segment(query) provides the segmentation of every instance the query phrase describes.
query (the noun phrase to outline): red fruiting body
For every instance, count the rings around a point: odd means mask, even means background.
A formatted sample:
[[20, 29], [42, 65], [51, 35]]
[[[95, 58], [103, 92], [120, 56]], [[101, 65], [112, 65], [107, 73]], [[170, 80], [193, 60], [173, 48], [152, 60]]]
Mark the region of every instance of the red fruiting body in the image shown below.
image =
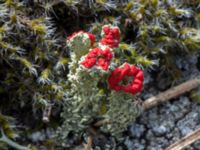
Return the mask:
[[118, 47], [118, 46], [120, 42], [120, 32], [118, 28], [116, 27], [112, 27], [112, 28], [108, 26], [104, 26], [103, 28], [104, 36], [101, 40], [100, 42], [102, 45], [106, 45], [110, 47], [110, 48], [114, 48]]
[[111, 58], [112, 60], [113, 55], [109, 48], [107, 48], [104, 50], [103, 50], [100, 48], [95, 48], [93, 49], [89, 52], [85, 58], [85, 60], [81, 62], [82, 65], [87, 68], [91, 68], [95, 65], [102, 68], [103, 70], [107, 70], [110, 64]]
[[96, 40], [96, 37], [92, 34], [88, 32], [85, 32], [81, 30], [80, 31], [72, 33], [71, 35], [67, 37], [66, 41], [69, 41], [70, 40], [78, 34], [81, 33], [87, 34], [90, 40], [91, 44], [92, 47]]
[[[135, 94], [142, 91], [143, 85], [144, 75], [143, 71], [136, 67], [136, 66], [126, 63], [122, 66], [124, 67], [119, 67], [114, 70], [111, 74], [108, 79], [108, 83], [111, 90], [112, 89], [116, 91], [123, 91], [127, 93]], [[120, 82], [123, 81], [126, 76], [131, 77], [133, 77], [133, 80], [131, 82], [126, 85], [119, 85]]]
[[93, 46], [94, 42], [95, 44], [96, 38], [93, 34], [86, 32], [85, 32], [89, 37], [91, 42], [91, 46]]

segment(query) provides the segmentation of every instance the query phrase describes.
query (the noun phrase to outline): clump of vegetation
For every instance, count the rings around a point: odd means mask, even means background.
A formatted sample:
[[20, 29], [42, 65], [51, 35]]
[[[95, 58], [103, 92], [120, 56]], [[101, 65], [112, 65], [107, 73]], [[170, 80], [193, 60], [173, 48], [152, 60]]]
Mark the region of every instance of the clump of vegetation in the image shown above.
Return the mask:
[[[68, 81], [71, 88], [67, 93], [68, 96], [65, 100], [65, 104], [62, 116], [65, 120], [60, 130], [59, 139], [64, 139], [65, 143], [67, 144], [65, 137], [68, 137], [71, 133], [75, 136], [79, 137], [86, 133], [90, 136], [89, 129], [99, 126], [99, 122], [107, 122], [101, 126], [101, 131], [110, 132], [113, 136], [120, 137], [122, 133], [127, 127], [142, 111], [142, 107], [139, 102], [139, 101], [135, 95], [142, 90], [144, 77], [143, 71], [133, 64], [131, 65], [118, 60], [124, 56], [122, 55], [115, 57], [118, 52], [123, 51], [119, 48], [120, 38], [120, 31], [118, 27], [108, 25], [104, 25], [101, 33], [102, 37], [95, 45], [94, 41], [95, 39], [94, 35], [80, 31], [67, 38], [67, 44], [72, 51], [70, 52], [71, 60], [69, 64], [69, 68]], [[91, 49], [87, 48], [90, 46]]]
[[[65, 91], [67, 87], [66, 82], [66, 76], [67, 72], [66, 65], [68, 61], [66, 51], [60, 46], [60, 38], [57, 38], [56, 28], [55, 28], [51, 19], [46, 16], [37, 14], [30, 14], [32, 13], [23, 3], [10, 0], [0, 1], [0, 61], [1, 70], [0, 72], [1, 84], [0, 88], [1, 102], [1, 113], [10, 115], [14, 117], [18, 117], [25, 112], [29, 112], [22, 118], [20, 117], [18, 121], [22, 124], [28, 125], [29, 123], [28, 118], [33, 118], [33, 120], [42, 120], [42, 115], [38, 112], [45, 111], [47, 107], [55, 104], [59, 104], [65, 96]], [[0, 130], [4, 130], [2, 126]], [[4, 131], [6, 135], [8, 133]]]

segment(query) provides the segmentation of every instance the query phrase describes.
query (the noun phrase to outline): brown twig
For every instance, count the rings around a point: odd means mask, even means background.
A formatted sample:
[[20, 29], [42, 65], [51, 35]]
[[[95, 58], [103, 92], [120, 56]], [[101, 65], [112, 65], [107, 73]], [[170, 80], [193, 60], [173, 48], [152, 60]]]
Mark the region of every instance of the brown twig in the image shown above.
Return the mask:
[[102, 119], [104, 120], [97, 121], [94, 125], [95, 127], [99, 127], [105, 124], [111, 124], [111, 121], [108, 119]]
[[194, 79], [189, 80], [175, 87], [168, 89], [168, 90], [157, 95], [149, 98], [145, 100], [143, 106], [144, 104], [144, 110], [146, 110], [153, 107], [158, 105], [159, 104], [167, 101], [178, 96], [187, 92], [193, 89], [198, 87], [199, 85], [200, 87], [200, 76], [199, 76]]
[[87, 140], [87, 144], [85, 146], [83, 150], [91, 150], [92, 148], [92, 142], [93, 144], [92, 136], [89, 136]]
[[178, 141], [166, 148], [165, 150], [181, 150], [187, 146], [200, 139], [200, 128], [196, 130], [190, 134], [184, 137]]

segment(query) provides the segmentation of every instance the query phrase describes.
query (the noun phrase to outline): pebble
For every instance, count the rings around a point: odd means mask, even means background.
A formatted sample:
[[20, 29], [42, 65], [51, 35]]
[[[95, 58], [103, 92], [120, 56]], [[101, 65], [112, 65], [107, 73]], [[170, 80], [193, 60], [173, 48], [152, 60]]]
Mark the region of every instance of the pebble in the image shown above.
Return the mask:
[[133, 137], [140, 138], [143, 134], [145, 132], [145, 128], [144, 125], [137, 124], [133, 124], [130, 129], [131, 134]]

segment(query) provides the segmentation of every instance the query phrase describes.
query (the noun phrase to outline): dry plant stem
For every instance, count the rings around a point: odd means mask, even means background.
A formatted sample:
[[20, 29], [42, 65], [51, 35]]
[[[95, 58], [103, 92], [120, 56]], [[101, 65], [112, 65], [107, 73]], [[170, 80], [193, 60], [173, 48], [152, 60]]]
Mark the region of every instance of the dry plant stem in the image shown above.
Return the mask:
[[4, 142], [5, 143], [11, 147], [17, 150], [31, 150], [29, 148], [24, 146], [20, 145], [17, 143], [8, 138], [4, 133], [3, 129], [1, 127], [1, 135], [0, 142]]
[[51, 120], [48, 118], [50, 118], [52, 107], [51, 105], [47, 105], [46, 107], [45, 105], [45, 108], [43, 112], [43, 119], [42, 117], [43, 122], [47, 123]]
[[176, 142], [165, 149], [166, 150], [181, 150], [187, 146], [200, 139], [200, 128], [196, 130], [195, 131], [188, 135]]
[[146, 110], [153, 107], [158, 105], [159, 104], [167, 101], [180, 95], [200, 86], [200, 76], [199, 76], [194, 79], [189, 80], [175, 87], [171, 88], [168, 90], [157, 95], [152, 97], [145, 100], [143, 106], [144, 104], [144, 110]]
[[94, 125], [95, 127], [99, 127], [105, 124], [111, 124], [111, 121], [108, 119], [105, 119], [101, 120], [95, 123]]
[[91, 150], [92, 148], [92, 142], [93, 144], [92, 140], [92, 136], [89, 136], [87, 142], [87, 144], [86, 144], [84, 149], [82, 150]]

